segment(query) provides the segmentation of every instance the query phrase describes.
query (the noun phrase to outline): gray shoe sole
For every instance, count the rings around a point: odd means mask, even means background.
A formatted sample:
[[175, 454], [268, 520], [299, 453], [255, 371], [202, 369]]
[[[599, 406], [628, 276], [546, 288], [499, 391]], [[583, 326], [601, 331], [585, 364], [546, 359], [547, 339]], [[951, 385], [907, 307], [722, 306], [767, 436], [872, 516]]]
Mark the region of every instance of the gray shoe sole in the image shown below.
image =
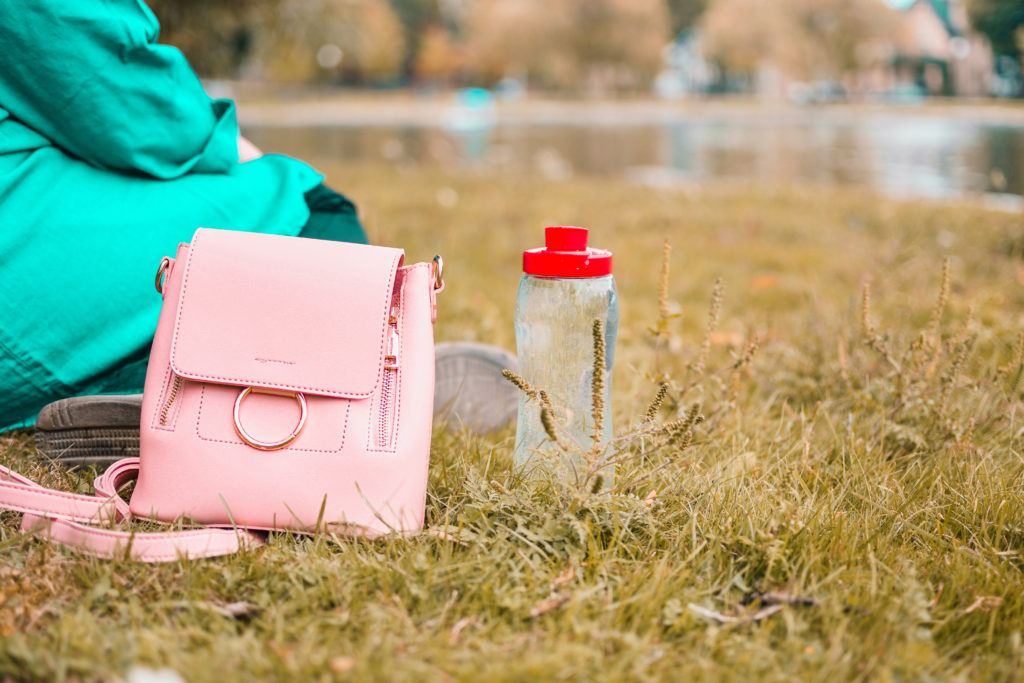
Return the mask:
[[[501, 372], [505, 367], [517, 371], [517, 360], [514, 355], [497, 347], [467, 342], [450, 342], [435, 345], [434, 417], [449, 427], [481, 434], [503, 427], [515, 416], [518, 405], [518, 390], [502, 377]], [[142, 394], [118, 396], [88, 396], [63, 399], [45, 406], [37, 418], [35, 440], [37, 449], [47, 457], [66, 465], [88, 465], [105, 466], [121, 458], [138, 456]]]
[[139, 450], [139, 430], [142, 394], [121, 396], [89, 396], [64, 399], [45, 406], [37, 418], [35, 436], [36, 448], [48, 457], [67, 465], [106, 465], [124, 457], [137, 457]]
[[502, 369], [519, 370], [516, 356], [498, 347], [468, 342], [451, 342], [435, 344], [435, 372], [434, 417], [451, 428], [467, 430], [472, 433], [481, 434], [493, 431], [504, 426], [515, 417], [518, 407], [518, 390], [502, 376]]

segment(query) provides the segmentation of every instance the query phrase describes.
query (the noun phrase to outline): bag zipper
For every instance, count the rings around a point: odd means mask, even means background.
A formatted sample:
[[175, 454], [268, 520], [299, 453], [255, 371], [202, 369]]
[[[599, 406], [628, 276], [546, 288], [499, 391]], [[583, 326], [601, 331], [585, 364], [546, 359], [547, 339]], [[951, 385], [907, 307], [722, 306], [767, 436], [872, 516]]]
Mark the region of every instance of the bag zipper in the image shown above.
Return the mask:
[[389, 317], [389, 337], [388, 346], [384, 359], [384, 365], [379, 407], [377, 418], [376, 447], [381, 448], [387, 448], [391, 446], [393, 430], [395, 396], [397, 389], [397, 375], [399, 367], [398, 348], [399, 340], [398, 327], [398, 306], [396, 302], [392, 307]]
[[160, 424], [165, 427], [168, 423], [170, 411], [180, 392], [184, 380], [179, 376], [174, 374], [172, 384], [162, 407], [159, 418]]

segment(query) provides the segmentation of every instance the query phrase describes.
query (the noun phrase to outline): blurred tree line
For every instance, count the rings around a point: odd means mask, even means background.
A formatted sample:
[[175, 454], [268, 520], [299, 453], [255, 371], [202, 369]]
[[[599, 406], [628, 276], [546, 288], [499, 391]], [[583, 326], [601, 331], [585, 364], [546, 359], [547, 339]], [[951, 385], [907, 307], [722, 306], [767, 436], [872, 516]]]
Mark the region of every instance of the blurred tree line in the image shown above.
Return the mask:
[[703, 20], [706, 54], [734, 72], [751, 73], [762, 63], [772, 63], [789, 75], [806, 80], [827, 79], [839, 80], [847, 73], [875, 65], [888, 57], [887, 46], [891, 44], [896, 26], [896, 11], [878, 0], [714, 0]]
[[[491, 86], [507, 78], [548, 90], [574, 92], [645, 92], [664, 65], [665, 47], [688, 29], [699, 24], [704, 53], [730, 73], [751, 73], [761, 62], [771, 62], [795, 77], [810, 79], [835, 78], [882, 61], [894, 27], [894, 11], [881, 0], [148, 0], [162, 24], [161, 40], [180, 47], [200, 74], [207, 77], [365, 85], [413, 84], [426, 86], [475, 85]], [[989, 36], [997, 53], [1019, 58], [1024, 47], [1024, 0], [966, 0], [973, 23]]]
[[203, 77], [359, 84], [468, 84], [491, 85], [510, 76], [547, 89], [577, 91], [591, 87], [603, 90], [627, 91], [646, 88], [661, 67], [663, 49], [673, 36], [696, 20], [708, 0], [442, 0], [147, 0], [161, 23], [161, 41], [178, 46]]

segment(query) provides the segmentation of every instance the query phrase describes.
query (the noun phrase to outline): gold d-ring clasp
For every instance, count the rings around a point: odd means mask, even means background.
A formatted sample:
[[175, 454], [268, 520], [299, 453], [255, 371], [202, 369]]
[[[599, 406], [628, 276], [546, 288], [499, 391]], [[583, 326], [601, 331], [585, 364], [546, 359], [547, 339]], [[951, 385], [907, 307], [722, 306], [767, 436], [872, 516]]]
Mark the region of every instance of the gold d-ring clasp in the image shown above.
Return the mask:
[[161, 261], [156, 275], [155, 286], [158, 293], [163, 294], [163, 277], [170, 265], [171, 261], [170, 257], [164, 256]]
[[[268, 451], [281, 449], [293, 442], [299, 435], [303, 429], [307, 418], [307, 405], [305, 397], [302, 393], [250, 387], [246, 387], [239, 394], [235, 401], [233, 413], [235, 430], [243, 442], [256, 449]], [[299, 405], [301, 413], [298, 423], [292, 432], [281, 441], [273, 442], [266, 442], [255, 439], [247, 433], [241, 424], [240, 417], [241, 407], [244, 400], [250, 393], [259, 393], [294, 397]]]
[[434, 280], [433, 287], [435, 292], [439, 292], [444, 289], [445, 283], [443, 277], [443, 269], [444, 265], [442, 257], [436, 254], [432, 261], [433, 265], [433, 274]]

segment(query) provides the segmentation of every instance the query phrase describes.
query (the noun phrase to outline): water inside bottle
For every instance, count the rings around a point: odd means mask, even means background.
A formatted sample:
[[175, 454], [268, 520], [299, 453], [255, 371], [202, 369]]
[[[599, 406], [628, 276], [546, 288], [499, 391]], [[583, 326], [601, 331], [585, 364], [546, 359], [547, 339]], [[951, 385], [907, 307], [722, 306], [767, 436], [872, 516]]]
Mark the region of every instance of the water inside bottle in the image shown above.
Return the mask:
[[[516, 308], [516, 333], [521, 375], [537, 389], [548, 392], [556, 419], [556, 428], [568, 451], [563, 453], [546, 433], [540, 419], [540, 404], [525, 395], [521, 397], [514, 461], [528, 474], [538, 468], [572, 480], [582, 480], [593, 441], [592, 384], [594, 365], [593, 320], [601, 319], [605, 333], [606, 371], [601, 442], [606, 442], [612, 438], [611, 411], [611, 376], [618, 323], [618, 302], [613, 278], [609, 276], [590, 278], [553, 278], [525, 275], [521, 281]], [[607, 467], [600, 472], [606, 483], [611, 481], [612, 472]]]

